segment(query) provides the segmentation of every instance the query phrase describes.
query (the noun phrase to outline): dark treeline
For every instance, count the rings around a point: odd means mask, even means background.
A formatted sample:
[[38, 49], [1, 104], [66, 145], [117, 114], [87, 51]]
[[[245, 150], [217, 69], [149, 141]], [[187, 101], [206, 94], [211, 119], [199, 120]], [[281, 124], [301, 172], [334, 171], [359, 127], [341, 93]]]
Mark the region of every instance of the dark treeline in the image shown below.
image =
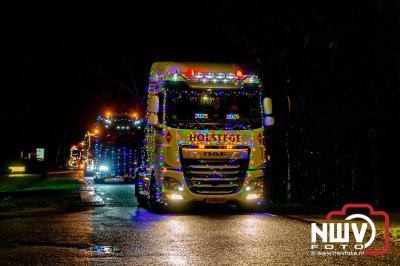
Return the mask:
[[[395, 15], [399, 10], [399, 5], [393, 1], [381, 1], [371, 3], [357, 2], [328, 6], [309, 5], [306, 11], [307, 19], [293, 26], [298, 28], [296, 33], [289, 34], [292, 41], [287, 50], [283, 51], [286, 55], [283, 65], [289, 70], [285, 81], [277, 67], [269, 72], [276, 75], [278, 81], [270, 86], [272, 96], [279, 100], [277, 114], [277, 125], [272, 139], [274, 184], [281, 186], [275, 199], [323, 205], [341, 205], [347, 202], [367, 202], [383, 206], [397, 207], [396, 193], [399, 186], [399, 176], [396, 172], [396, 151], [400, 147], [398, 125], [400, 116], [399, 63], [398, 41], [399, 31], [399, 18]], [[289, 98], [291, 113], [287, 113]], [[289, 175], [290, 190], [287, 183]]]

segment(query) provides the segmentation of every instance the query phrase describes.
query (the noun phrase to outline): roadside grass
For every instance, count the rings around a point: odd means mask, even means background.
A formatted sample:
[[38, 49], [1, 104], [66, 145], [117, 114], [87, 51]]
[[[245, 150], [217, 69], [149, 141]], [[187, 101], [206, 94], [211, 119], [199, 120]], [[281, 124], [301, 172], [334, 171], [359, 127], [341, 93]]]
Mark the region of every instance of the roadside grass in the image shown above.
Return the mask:
[[395, 227], [390, 229], [390, 236], [391, 240], [395, 242], [400, 243], [400, 227]]
[[61, 190], [72, 190], [79, 189], [79, 184], [72, 178], [65, 175], [49, 175], [46, 177], [42, 177], [41, 175], [27, 174], [15, 174], [13, 175], [6, 175], [0, 176], [0, 193], [24, 192], [33, 191]]
[[74, 174], [70, 172], [53, 172], [44, 177], [38, 174], [24, 174], [0, 175], [0, 217], [27, 215], [33, 213], [47, 213], [62, 209], [69, 204], [80, 203], [79, 188], [79, 183]]

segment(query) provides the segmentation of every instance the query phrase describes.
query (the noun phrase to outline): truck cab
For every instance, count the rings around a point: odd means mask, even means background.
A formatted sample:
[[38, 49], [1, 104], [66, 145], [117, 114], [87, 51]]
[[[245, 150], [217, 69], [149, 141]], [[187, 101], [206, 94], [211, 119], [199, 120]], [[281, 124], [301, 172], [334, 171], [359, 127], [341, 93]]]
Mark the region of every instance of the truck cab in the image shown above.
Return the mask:
[[262, 85], [257, 75], [241, 69], [235, 64], [158, 62], [152, 65], [149, 81], [143, 161], [140, 174], [136, 182], [136, 195], [140, 204], [148, 204], [155, 209], [195, 202], [211, 203], [236, 203], [246, 206], [255, 206], [264, 204], [266, 198], [264, 186], [266, 167], [268, 159], [264, 142], [264, 128], [273, 124], [271, 100], [267, 98], [262, 99]]
[[70, 157], [68, 163], [70, 169], [78, 169], [81, 167], [82, 159], [82, 145], [80, 144], [76, 145], [72, 145], [70, 149]]
[[97, 132], [95, 140], [93, 153], [94, 163], [94, 182], [102, 182], [110, 178], [117, 179], [122, 179], [126, 182], [132, 182], [137, 171], [140, 146], [143, 138], [142, 135], [142, 120], [127, 113], [116, 113], [114, 114], [108, 114], [98, 117], [96, 126]]

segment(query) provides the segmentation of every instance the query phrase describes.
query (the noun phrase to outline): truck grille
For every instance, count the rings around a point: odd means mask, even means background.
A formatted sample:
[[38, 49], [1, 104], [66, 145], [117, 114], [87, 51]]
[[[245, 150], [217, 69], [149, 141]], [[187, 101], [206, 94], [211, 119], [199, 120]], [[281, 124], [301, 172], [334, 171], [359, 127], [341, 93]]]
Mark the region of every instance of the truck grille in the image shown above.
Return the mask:
[[181, 157], [182, 168], [186, 183], [191, 192], [198, 194], [212, 195], [231, 194], [239, 192], [243, 184], [248, 167], [249, 159], [236, 159], [232, 160], [226, 159], [189, 159]]

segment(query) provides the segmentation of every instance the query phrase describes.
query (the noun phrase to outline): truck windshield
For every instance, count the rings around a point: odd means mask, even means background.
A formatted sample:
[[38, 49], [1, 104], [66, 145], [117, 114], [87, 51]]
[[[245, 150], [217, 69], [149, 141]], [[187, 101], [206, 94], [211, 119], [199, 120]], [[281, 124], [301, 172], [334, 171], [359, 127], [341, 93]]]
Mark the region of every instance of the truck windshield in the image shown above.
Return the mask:
[[168, 89], [166, 100], [166, 121], [167, 125], [176, 128], [217, 129], [244, 129], [257, 128], [261, 127], [261, 122], [260, 95], [258, 89], [252, 90], [246, 89], [236, 89], [224, 90], [212, 89], [208, 90], [200, 89], [186, 89], [180, 88], [178, 89]]
[[101, 142], [107, 145], [121, 146], [125, 146], [129, 147], [132, 146], [139, 145], [140, 138], [141, 132], [138, 130], [129, 129], [131, 130], [106, 130], [103, 138]]

